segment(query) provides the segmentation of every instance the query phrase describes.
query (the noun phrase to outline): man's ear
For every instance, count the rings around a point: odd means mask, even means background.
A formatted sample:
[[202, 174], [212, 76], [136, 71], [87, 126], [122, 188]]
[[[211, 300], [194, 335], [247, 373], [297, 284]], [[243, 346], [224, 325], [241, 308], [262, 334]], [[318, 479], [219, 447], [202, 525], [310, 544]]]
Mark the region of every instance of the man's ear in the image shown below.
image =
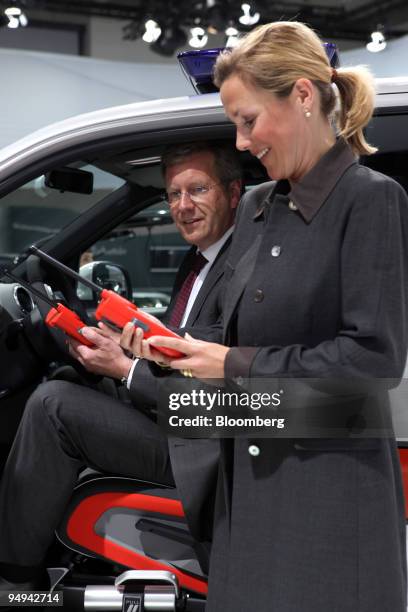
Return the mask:
[[241, 196], [243, 184], [242, 180], [238, 179], [236, 179], [230, 183], [229, 188], [230, 202], [230, 206], [232, 209], [236, 209], [239, 203]]

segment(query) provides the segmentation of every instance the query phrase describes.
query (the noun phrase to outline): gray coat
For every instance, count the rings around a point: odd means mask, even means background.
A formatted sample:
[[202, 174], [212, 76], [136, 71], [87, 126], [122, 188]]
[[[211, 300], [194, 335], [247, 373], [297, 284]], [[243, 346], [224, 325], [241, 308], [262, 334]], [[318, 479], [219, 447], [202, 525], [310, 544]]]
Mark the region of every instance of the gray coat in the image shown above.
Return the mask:
[[[402, 376], [407, 350], [408, 258], [408, 204], [405, 192], [393, 180], [359, 165], [345, 143], [341, 139], [291, 192], [286, 181], [264, 185], [249, 192], [243, 199], [225, 274], [226, 283], [222, 336], [216, 328], [207, 337], [233, 346], [226, 359], [226, 376], [239, 383], [242, 377], [271, 377], [278, 388], [286, 377], [393, 378]], [[307, 612], [406, 612], [406, 567], [404, 502], [396, 447], [394, 439], [262, 439], [256, 441], [261, 453], [255, 457], [248, 453], [249, 440], [222, 439], [222, 455], [218, 486], [213, 547], [210, 569], [208, 611]], [[382, 392], [384, 414], [389, 410], [386, 395]]]

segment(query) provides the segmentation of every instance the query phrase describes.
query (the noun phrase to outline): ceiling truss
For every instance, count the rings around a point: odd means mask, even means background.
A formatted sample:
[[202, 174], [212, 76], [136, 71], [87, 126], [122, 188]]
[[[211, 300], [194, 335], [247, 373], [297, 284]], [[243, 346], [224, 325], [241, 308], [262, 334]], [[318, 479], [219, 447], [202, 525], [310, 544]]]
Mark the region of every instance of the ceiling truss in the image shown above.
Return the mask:
[[[337, 5], [320, 3], [291, 0], [282, 0], [275, 2], [268, 0], [254, 0], [257, 9], [261, 14], [261, 23], [283, 19], [296, 19], [304, 21], [316, 29], [322, 36], [360, 41], [364, 41], [377, 24], [383, 25], [388, 37], [400, 36], [407, 33], [401, 24], [408, 21], [408, 0], [367, 0], [363, 3], [350, 2], [343, 4], [339, 1]], [[89, 17], [96, 16], [144, 24], [145, 18], [152, 18], [162, 23], [169, 22], [188, 27], [196, 26], [199, 21], [206, 26], [210, 8], [217, 4], [218, 0], [180, 0], [172, 2], [168, 0], [115, 0], [15, 0], [29, 14], [37, 9], [54, 13], [75, 14]], [[241, 0], [224, 0], [219, 3], [220, 10], [232, 21], [236, 23], [241, 12]], [[0, 6], [9, 6], [12, 0], [0, 0]]]

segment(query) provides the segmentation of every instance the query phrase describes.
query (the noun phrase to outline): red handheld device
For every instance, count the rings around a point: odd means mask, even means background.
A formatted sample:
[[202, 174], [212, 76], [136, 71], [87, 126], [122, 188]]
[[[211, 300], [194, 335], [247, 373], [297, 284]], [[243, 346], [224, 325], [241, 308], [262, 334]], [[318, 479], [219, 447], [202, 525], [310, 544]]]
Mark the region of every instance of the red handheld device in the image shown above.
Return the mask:
[[45, 319], [46, 324], [51, 327], [59, 328], [71, 337], [83, 344], [90, 347], [93, 346], [93, 343], [80, 334], [78, 330], [83, 328], [85, 325], [76, 313], [63, 305], [63, 304], [59, 303], [50, 309]]
[[93, 346], [93, 343], [81, 335], [78, 330], [82, 329], [85, 325], [76, 313], [60, 303], [58, 303], [51, 299], [44, 293], [33, 287], [25, 281], [15, 276], [7, 270], [3, 268], [2, 273], [21, 285], [38, 298], [44, 301], [52, 307], [47, 314], [45, 320], [46, 324], [51, 327], [56, 327], [63, 331], [68, 335], [86, 346]]
[[[181, 337], [158, 322], [152, 317], [127, 300], [111, 290], [104, 290], [101, 290], [101, 300], [96, 310], [95, 315], [96, 319], [107, 323], [108, 325], [112, 323], [121, 329], [129, 322], [133, 322], [135, 326], [140, 327], [143, 331], [144, 339], [156, 335], [178, 338]], [[156, 349], [165, 355], [175, 358], [183, 357], [185, 355], [174, 349], [157, 346]]]
[[[143, 330], [144, 338], [148, 338], [155, 335], [179, 338], [181, 337], [158, 322], [148, 314], [140, 309], [134, 304], [111, 290], [102, 289], [97, 285], [91, 281], [81, 276], [76, 272], [34, 246], [30, 250], [65, 274], [88, 286], [100, 296], [100, 302], [95, 313], [96, 319], [121, 329], [125, 326], [126, 323], [132, 322]], [[154, 348], [165, 355], [174, 358], [179, 358], [184, 356], [184, 354], [174, 349], [165, 347], [155, 346]]]

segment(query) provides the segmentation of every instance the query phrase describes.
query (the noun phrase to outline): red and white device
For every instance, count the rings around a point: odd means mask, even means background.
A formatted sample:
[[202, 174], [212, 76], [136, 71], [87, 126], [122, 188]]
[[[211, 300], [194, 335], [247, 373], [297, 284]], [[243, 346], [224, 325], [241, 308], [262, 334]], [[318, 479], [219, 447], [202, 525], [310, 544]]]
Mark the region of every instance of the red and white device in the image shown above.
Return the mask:
[[50, 309], [46, 316], [45, 321], [48, 326], [57, 328], [63, 331], [68, 335], [86, 346], [93, 346], [93, 343], [80, 334], [80, 329], [85, 328], [85, 324], [76, 313], [62, 304], [55, 301], [50, 298], [44, 293], [33, 287], [28, 283], [12, 274], [7, 270], [3, 268], [2, 273], [21, 285], [38, 298], [50, 305]]
[[[177, 338], [181, 337], [159, 322], [125, 298], [110, 290], [103, 289], [91, 281], [84, 278], [80, 275], [54, 258], [34, 246], [29, 250], [37, 255], [42, 259], [55, 267], [63, 273], [88, 286], [99, 296], [100, 300], [95, 313], [96, 319], [121, 330], [127, 323], [132, 322], [136, 326], [141, 328], [145, 339], [156, 335]], [[166, 356], [174, 358], [179, 358], [184, 356], [184, 354], [174, 349], [165, 347], [155, 346], [154, 348]]]
[[[126, 299], [111, 290], [99, 289], [100, 293], [100, 301], [95, 312], [96, 319], [107, 324], [112, 324], [121, 330], [128, 322], [132, 322], [135, 326], [140, 327], [143, 331], [144, 338], [148, 338], [155, 335], [179, 338], [181, 337], [160, 323], [153, 317], [140, 309]], [[176, 358], [185, 356], [177, 350], [164, 347], [156, 346], [155, 349], [167, 356]]]
[[85, 324], [75, 312], [69, 309], [60, 303], [57, 303], [48, 313], [45, 319], [46, 324], [51, 327], [55, 327], [60, 329], [79, 342], [87, 346], [93, 346], [93, 343], [82, 335], [79, 330], [86, 326]]

